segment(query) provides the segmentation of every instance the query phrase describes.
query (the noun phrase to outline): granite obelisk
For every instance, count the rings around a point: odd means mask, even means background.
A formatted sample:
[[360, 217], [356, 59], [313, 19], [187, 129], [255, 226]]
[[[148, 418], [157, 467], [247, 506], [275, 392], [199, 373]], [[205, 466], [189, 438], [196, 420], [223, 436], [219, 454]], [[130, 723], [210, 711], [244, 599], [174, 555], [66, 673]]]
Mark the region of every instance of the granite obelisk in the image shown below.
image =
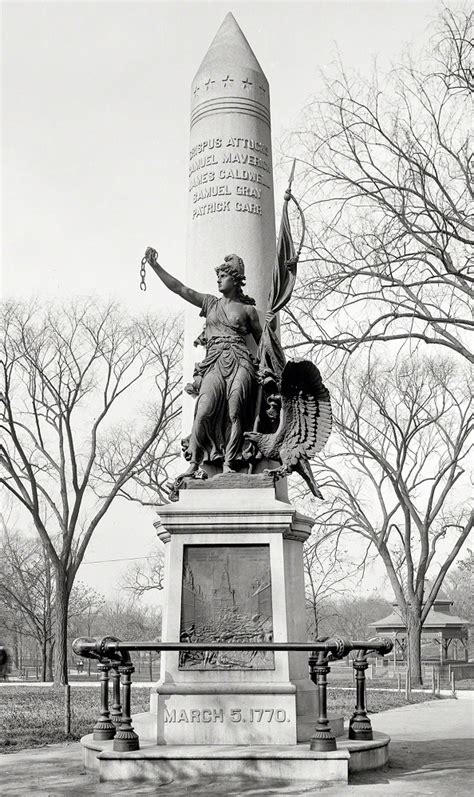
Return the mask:
[[[189, 166], [189, 195], [186, 284], [207, 293], [216, 294], [216, 280], [214, 269], [228, 253], [238, 253], [245, 263], [246, 290], [256, 301], [257, 309], [264, 315], [269, 293], [276, 252], [275, 218], [273, 186], [269, 87], [268, 82], [250, 46], [232, 14], [228, 13], [210, 46], [192, 82]], [[186, 310], [185, 337], [184, 383], [190, 382], [197, 357], [193, 342], [202, 330], [202, 321], [192, 307]], [[192, 399], [185, 395], [183, 411], [183, 432], [187, 435], [192, 424], [194, 404]]]

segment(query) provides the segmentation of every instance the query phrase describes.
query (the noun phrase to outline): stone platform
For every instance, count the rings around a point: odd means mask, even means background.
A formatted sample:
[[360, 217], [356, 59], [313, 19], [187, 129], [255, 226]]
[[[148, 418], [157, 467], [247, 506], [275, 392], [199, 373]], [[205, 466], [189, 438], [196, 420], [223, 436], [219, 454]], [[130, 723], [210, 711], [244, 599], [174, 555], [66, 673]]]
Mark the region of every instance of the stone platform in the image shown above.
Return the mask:
[[86, 768], [98, 772], [100, 781], [154, 781], [157, 785], [173, 780], [179, 782], [212, 776], [223, 778], [234, 776], [249, 777], [265, 780], [277, 778], [294, 783], [334, 784], [347, 785], [349, 773], [380, 768], [388, 762], [389, 737], [382, 733], [375, 733], [372, 741], [351, 741], [345, 736], [337, 739], [337, 750], [330, 752], [312, 752], [307, 744], [287, 745], [156, 745], [149, 741], [141, 740], [141, 750], [127, 753], [113, 752], [113, 741], [101, 742], [93, 740], [92, 734], [82, 738], [81, 743], [84, 749], [84, 760]]

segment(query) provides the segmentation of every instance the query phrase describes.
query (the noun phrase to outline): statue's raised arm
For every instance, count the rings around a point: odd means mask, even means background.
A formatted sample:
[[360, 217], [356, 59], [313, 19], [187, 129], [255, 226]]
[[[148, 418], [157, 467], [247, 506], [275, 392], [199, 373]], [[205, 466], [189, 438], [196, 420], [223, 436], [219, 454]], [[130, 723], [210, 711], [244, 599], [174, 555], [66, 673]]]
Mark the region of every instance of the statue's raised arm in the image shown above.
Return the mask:
[[158, 262], [158, 256], [156, 250], [149, 246], [145, 253], [145, 258], [148, 263], [167, 288], [181, 297], [190, 303], [198, 307], [202, 307], [205, 295], [194, 290], [188, 287], [167, 272]]

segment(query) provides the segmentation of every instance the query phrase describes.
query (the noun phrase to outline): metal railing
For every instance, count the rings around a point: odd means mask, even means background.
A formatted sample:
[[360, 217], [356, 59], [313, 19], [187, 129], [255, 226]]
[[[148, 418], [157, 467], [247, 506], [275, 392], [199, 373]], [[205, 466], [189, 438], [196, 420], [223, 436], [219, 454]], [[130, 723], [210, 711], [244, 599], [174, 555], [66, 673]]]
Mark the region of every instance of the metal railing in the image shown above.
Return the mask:
[[[357, 652], [353, 662], [356, 684], [356, 703], [354, 712], [350, 720], [348, 738], [354, 740], [369, 740], [373, 738], [372, 729], [366, 706], [366, 681], [365, 672], [368, 667], [367, 654], [373, 652], [383, 655], [390, 653], [394, 643], [388, 638], [354, 641], [337, 638], [300, 643], [255, 642], [245, 643], [124, 642], [109, 636], [100, 639], [80, 638], [74, 640], [72, 647], [76, 655], [99, 660], [98, 668], [101, 673], [101, 698], [100, 713], [93, 729], [93, 739], [98, 740], [113, 740], [113, 750], [125, 752], [139, 749], [139, 737], [132, 726], [131, 707], [131, 690], [134, 667], [130, 655], [131, 651], [223, 652], [228, 651], [308, 652], [309, 676], [316, 687], [318, 699], [318, 716], [313, 734], [310, 741], [310, 750], [320, 752], [336, 750], [336, 740], [331, 730], [327, 712], [327, 676], [330, 671], [329, 662], [345, 658], [350, 652]], [[112, 706], [109, 710], [109, 686], [110, 674], [112, 681]]]

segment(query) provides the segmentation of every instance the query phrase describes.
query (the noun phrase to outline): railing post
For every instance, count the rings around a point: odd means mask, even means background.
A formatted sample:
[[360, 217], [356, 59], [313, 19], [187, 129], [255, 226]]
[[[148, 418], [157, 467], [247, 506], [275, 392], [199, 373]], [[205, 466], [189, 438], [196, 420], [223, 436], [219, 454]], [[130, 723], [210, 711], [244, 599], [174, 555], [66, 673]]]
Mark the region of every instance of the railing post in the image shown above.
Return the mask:
[[348, 738], [352, 740], [359, 740], [364, 741], [373, 739], [373, 735], [371, 723], [366, 710], [366, 684], [365, 671], [368, 667], [367, 657], [364, 651], [359, 651], [358, 656], [354, 659], [353, 664], [356, 680], [356, 708], [350, 720]]
[[316, 655], [312, 654], [309, 659], [310, 677], [313, 682], [317, 687], [318, 693], [318, 720], [316, 724], [315, 729], [310, 741], [310, 750], [320, 752], [333, 751], [337, 749], [336, 740], [330, 728], [327, 713], [327, 675], [330, 670], [328, 663], [328, 654], [324, 651], [319, 651]]
[[120, 725], [122, 718], [121, 691], [120, 693], [120, 674], [116, 665], [112, 669], [112, 702], [111, 719], [116, 727]]
[[120, 725], [116, 732], [113, 744], [113, 750], [121, 752], [135, 751], [139, 749], [139, 737], [135, 732], [131, 723], [131, 676], [134, 671], [133, 664], [127, 664], [119, 665], [119, 671], [122, 677], [122, 684], [123, 712]]
[[93, 736], [94, 740], [109, 740], [114, 738], [116, 731], [115, 724], [110, 720], [109, 705], [109, 671], [112, 665], [107, 662], [101, 662], [97, 665], [97, 669], [101, 672], [100, 687], [101, 704], [100, 715], [93, 729]]

